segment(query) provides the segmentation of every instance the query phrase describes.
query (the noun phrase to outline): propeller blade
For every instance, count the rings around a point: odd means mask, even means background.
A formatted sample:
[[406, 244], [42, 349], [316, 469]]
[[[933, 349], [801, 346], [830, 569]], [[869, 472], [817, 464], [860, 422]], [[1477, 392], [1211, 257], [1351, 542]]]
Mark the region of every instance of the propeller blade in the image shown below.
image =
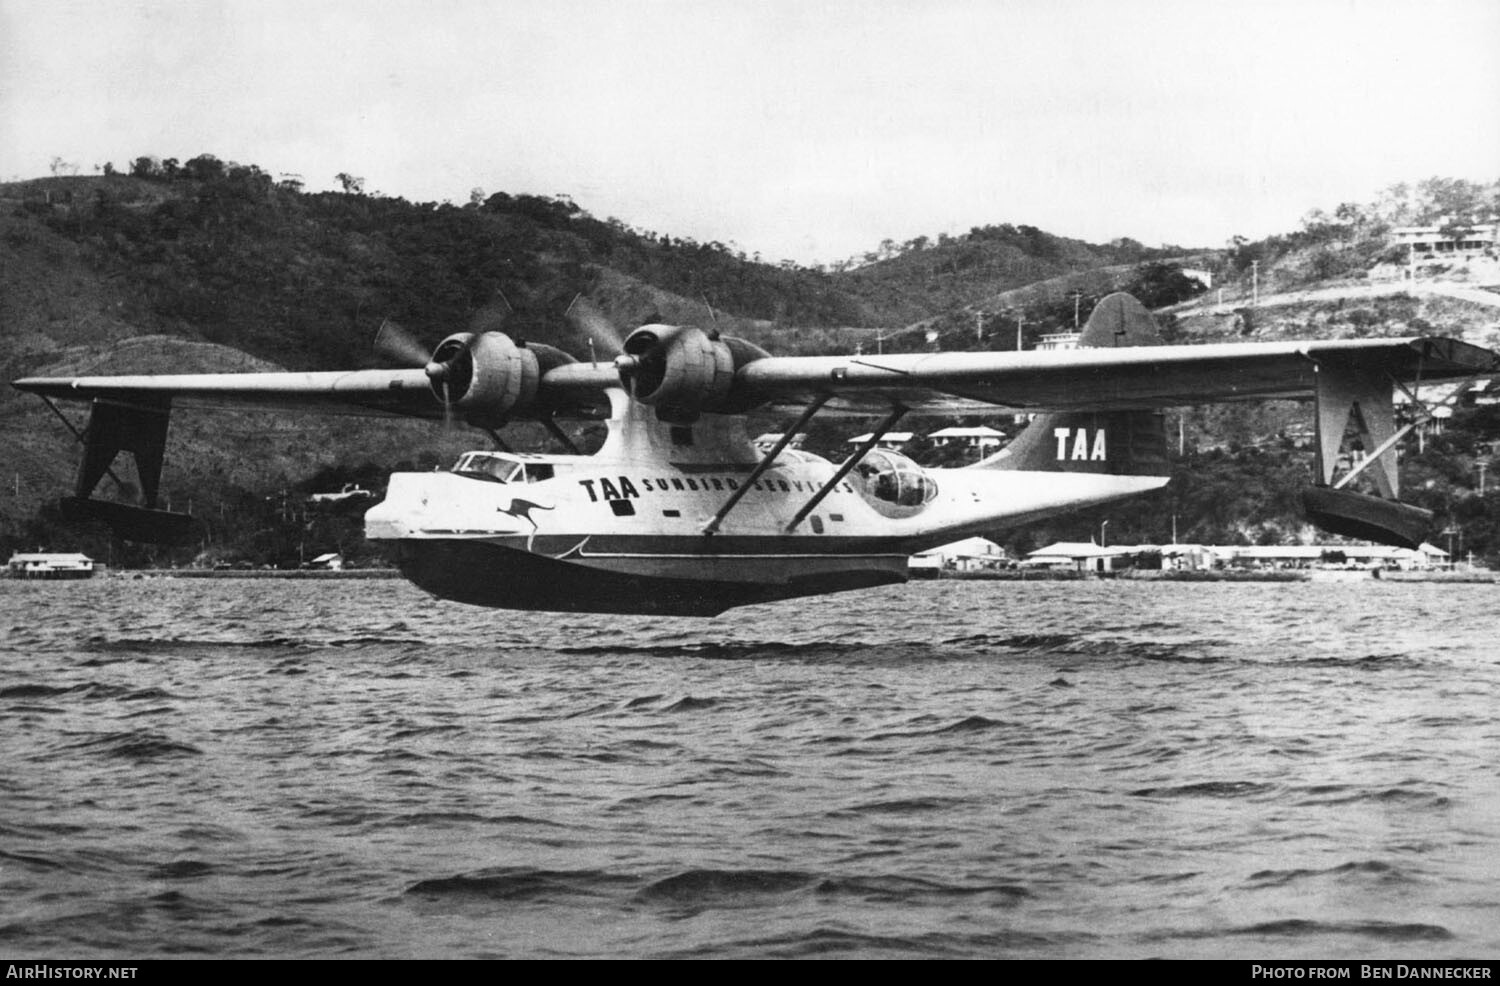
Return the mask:
[[380, 355], [393, 361], [419, 367], [425, 367], [429, 360], [429, 350], [420, 344], [410, 332], [394, 321], [387, 319], [379, 326], [374, 341], [374, 349]]
[[623, 340], [618, 330], [594, 303], [580, 293], [573, 300], [564, 314], [565, 318], [605, 355], [612, 357], [624, 351]]
[[451, 400], [450, 385], [448, 379], [444, 376], [441, 383], [442, 397], [442, 402], [444, 410], [443, 417], [443, 427], [445, 434], [451, 436], [456, 430], [456, 422], [454, 406]]
[[468, 331], [477, 334], [493, 331], [502, 331], [513, 310], [502, 293], [498, 299], [489, 302], [479, 308], [469, 321]]

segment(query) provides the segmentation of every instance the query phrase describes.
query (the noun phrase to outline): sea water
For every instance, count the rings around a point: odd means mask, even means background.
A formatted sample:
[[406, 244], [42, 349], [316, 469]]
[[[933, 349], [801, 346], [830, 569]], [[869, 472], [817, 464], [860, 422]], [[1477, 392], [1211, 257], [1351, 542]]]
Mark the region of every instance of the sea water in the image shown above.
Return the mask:
[[400, 581], [101, 579], [74, 583], [0, 582], [0, 953], [29, 957], [557, 957], [1412, 958], [1500, 956], [1500, 670], [1495, 586], [1387, 583], [927, 582], [735, 610], [715, 619], [656, 619], [483, 610], [433, 600]]

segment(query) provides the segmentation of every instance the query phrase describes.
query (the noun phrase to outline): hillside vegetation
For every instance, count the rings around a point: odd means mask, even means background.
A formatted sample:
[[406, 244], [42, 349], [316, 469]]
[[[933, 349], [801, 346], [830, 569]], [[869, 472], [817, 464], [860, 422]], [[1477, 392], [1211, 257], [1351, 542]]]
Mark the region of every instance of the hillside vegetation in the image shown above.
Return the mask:
[[[1011, 223], [974, 227], [968, 234], [885, 243], [856, 260], [820, 267], [764, 263], [732, 244], [699, 242], [593, 217], [568, 198], [475, 193], [467, 204], [419, 203], [364, 193], [359, 179], [343, 174], [344, 192], [311, 194], [258, 170], [202, 155], [185, 163], [138, 158], [126, 172], [0, 185], [0, 366], [9, 378], [32, 374], [313, 369], [378, 365], [370, 340], [385, 317], [402, 323], [430, 345], [454, 330], [494, 328], [589, 356], [587, 342], [562, 315], [577, 295], [587, 295], [623, 330], [647, 320], [709, 324], [785, 354], [1015, 347], [1018, 321], [1025, 344], [1086, 318], [1097, 298], [1124, 288], [1160, 310], [1168, 338], [1180, 341], [1440, 332], [1470, 337], [1495, 329], [1491, 314], [1451, 298], [1400, 294], [1353, 304], [1346, 298], [1251, 311], [1241, 302], [1251, 270], [1261, 291], [1358, 281], [1380, 265], [1385, 234], [1399, 215], [1421, 221], [1433, 209], [1494, 194], [1491, 188], [1433, 181], [1385, 204], [1312, 215], [1300, 232], [1216, 251], [1146, 247], [1129, 239], [1095, 246]], [[392, 469], [435, 467], [478, 439], [416, 422], [262, 414], [178, 413], [173, 419], [163, 491], [178, 510], [190, 504], [209, 526], [200, 544], [175, 551], [109, 544], [98, 531], [69, 530], [45, 505], [69, 489], [77, 458], [62, 425], [37, 401], [7, 392], [0, 402], [0, 446], [14, 469], [0, 511], [0, 547], [79, 548], [124, 564], [226, 560], [283, 564], [330, 549], [361, 558], [358, 515], [310, 512], [301, 505], [307, 493], [357, 481], [377, 491]], [[1296, 408], [1193, 408], [1182, 413], [1183, 475], [1170, 494], [1109, 510], [1111, 539], [1168, 540], [1172, 514], [1184, 541], [1303, 537], [1290, 491], [1305, 479], [1308, 456], [1292, 447]], [[1481, 417], [1472, 432], [1455, 419], [1449, 444], [1427, 445], [1442, 461], [1411, 462], [1427, 499], [1443, 499], [1442, 515], [1484, 527], [1488, 497], [1466, 497], [1490, 422]], [[1085, 515], [1006, 535], [1016, 545], [1087, 534], [1103, 517]], [[862, 421], [819, 421], [812, 443], [835, 456]], [[1205, 270], [1232, 295], [1225, 307], [1191, 307], [1205, 286], [1182, 270]], [[540, 449], [548, 441], [541, 429], [518, 427], [506, 432], [514, 447]], [[587, 447], [598, 442], [599, 425], [579, 425], [574, 435]], [[768, 416], [753, 423], [768, 429], [786, 424]], [[917, 449], [935, 463], [947, 453]]]

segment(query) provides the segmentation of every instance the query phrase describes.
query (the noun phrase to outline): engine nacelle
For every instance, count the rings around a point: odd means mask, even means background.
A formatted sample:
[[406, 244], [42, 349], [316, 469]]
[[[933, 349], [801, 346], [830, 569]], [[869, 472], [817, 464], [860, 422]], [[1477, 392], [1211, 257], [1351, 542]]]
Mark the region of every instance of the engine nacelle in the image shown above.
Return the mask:
[[635, 330], [624, 342], [625, 355], [619, 363], [622, 380], [633, 399], [654, 407], [660, 420], [676, 423], [690, 423], [703, 412], [732, 413], [747, 410], [750, 405], [733, 397], [732, 386], [737, 369], [769, 354], [744, 340], [718, 336], [695, 327], [648, 325]]
[[457, 333], [443, 340], [434, 352], [429, 368], [432, 389], [441, 402], [460, 413], [468, 423], [481, 427], [497, 428], [504, 424], [515, 411], [527, 409], [534, 404], [542, 375], [553, 367], [574, 361], [572, 357], [550, 346], [519, 344], [500, 332]]

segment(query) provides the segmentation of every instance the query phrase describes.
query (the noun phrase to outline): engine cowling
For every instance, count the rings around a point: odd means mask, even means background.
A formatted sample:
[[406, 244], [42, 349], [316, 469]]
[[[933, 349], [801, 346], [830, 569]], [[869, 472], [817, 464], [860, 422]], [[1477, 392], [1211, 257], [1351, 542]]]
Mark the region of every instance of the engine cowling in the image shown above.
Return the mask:
[[646, 325], [636, 330], [623, 342], [624, 354], [617, 363], [623, 383], [633, 399], [656, 408], [658, 419], [675, 423], [692, 423], [702, 412], [733, 413], [748, 410], [751, 404], [736, 399], [732, 387], [737, 369], [769, 354], [753, 344], [689, 326]]
[[500, 428], [515, 412], [525, 410], [534, 404], [542, 375], [553, 367], [575, 361], [572, 357], [550, 346], [519, 343], [500, 332], [457, 333], [446, 338], [435, 349], [428, 367], [428, 374], [435, 396], [446, 406], [461, 414], [468, 423], [481, 427]]

